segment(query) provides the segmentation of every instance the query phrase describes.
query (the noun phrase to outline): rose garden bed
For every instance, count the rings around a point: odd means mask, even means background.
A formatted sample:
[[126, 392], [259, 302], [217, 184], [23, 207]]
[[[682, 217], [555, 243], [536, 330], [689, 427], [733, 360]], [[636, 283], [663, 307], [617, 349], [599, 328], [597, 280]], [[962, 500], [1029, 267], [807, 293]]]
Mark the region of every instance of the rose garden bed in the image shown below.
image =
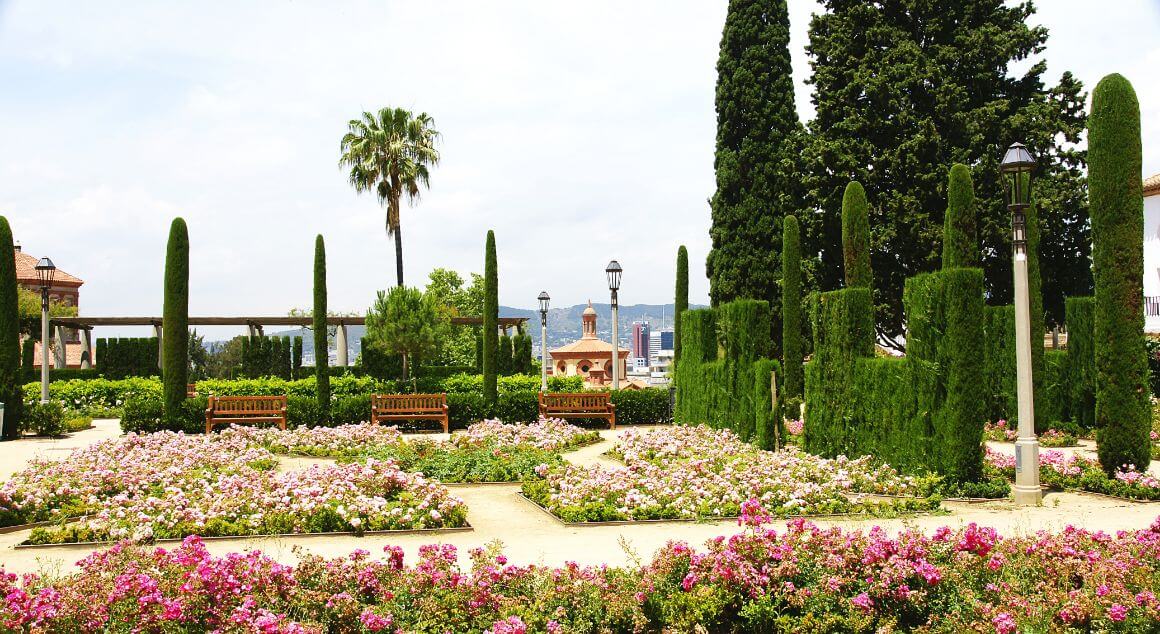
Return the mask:
[[[566, 523], [643, 521], [669, 519], [717, 519], [737, 516], [744, 500], [757, 499], [767, 513], [778, 517], [859, 513], [885, 514], [934, 510], [939, 507], [937, 498], [918, 497], [930, 485], [919, 479], [902, 476], [888, 466], [874, 466], [869, 458], [825, 460], [791, 448], [778, 452], [763, 451], [740, 441], [732, 432], [699, 426], [682, 426], [643, 432], [632, 429], [620, 435], [618, 446], [610, 454], [626, 463], [624, 469], [564, 464], [539, 468], [543, 479], [524, 483], [522, 494]], [[910, 496], [873, 502], [854, 499], [856, 494]]]
[[[1127, 465], [1114, 473], [1112, 477], [1107, 476], [1096, 460], [1072, 453], [1055, 450], [1046, 450], [1039, 453], [1040, 471], [1040, 482], [1049, 487], [1087, 492], [1133, 500], [1153, 501], [1160, 500], [1160, 479], [1145, 472], [1138, 471]], [[998, 452], [987, 448], [986, 459], [989, 466], [998, 470], [1011, 480], [1015, 477], [1015, 455]]]

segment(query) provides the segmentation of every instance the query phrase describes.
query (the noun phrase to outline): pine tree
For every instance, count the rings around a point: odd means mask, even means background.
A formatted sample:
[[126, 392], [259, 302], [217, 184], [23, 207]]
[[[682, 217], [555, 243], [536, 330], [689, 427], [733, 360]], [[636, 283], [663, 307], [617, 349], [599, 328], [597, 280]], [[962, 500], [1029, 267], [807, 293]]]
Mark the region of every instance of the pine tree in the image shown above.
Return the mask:
[[845, 273], [845, 284], [847, 288], [863, 287], [873, 288], [872, 269], [870, 261], [870, 232], [866, 194], [861, 184], [854, 180], [847, 185], [842, 204], [842, 231], [843, 265]]
[[771, 304], [775, 330], [780, 328], [779, 263], [782, 218], [803, 206], [797, 170], [800, 160], [801, 127], [795, 106], [789, 43], [789, 19], [785, 0], [731, 0], [720, 44], [716, 93], [717, 131], [715, 160], [716, 190], [712, 198], [711, 251], [707, 259], [711, 301], [715, 306], [740, 298], [764, 300]]
[[688, 256], [686, 247], [682, 244], [678, 249], [675, 297], [674, 308], [674, 339], [673, 344], [674, 348], [673, 367], [679, 361], [681, 350], [681, 314], [688, 309], [689, 284], [688, 279]]
[[485, 268], [483, 330], [483, 382], [484, 398], [489, 407], [494, 407], [497, 400], [497, 361], [496, 357], [498, 344], [498, 278], [496, 248], [494, 232], [490, 229], [487, 234], [485, 254]]
[[330, 401], [330, 381], [328, 366], [328, 348], [326, 258], [324, 240], [321, 234], [316, 237], [314, 267], [313, 327], [316, 387], [316, 394], [318, 410], [318, 422], [329, 421]]
[[1044, 86], [1045, 60], [1039, 59], [1049, 36], [1045, 27], [1032, 26], [1034, 5], [993, 0], [964, 0], [952, 3], [882, 2], [875, 0], [821, 0], [823, 10], [811, 20], [808, 49], [816, 117], [811, 123], [810, 144], [803, 153], [809, 198], [822, 212], [803, 216], [803, 252], [822, 254], [814, 280], [820, 290], [841, 287], [840, 211], [844, 183], [858, 179], [874, 196], [873, 260], [877, 323], [885, 335], [898, 336], [904, 331], [902, 293], [906, 278], [938, 268], [946, 198], [946, 166], [957, 162], [971, 166], [976, 202], [976, 225], [989, 302], [998, 305], [1013, 301], [1009, 219], [997, 164], [1013, 139], [1023, 141], [1040, 161], [1036, 182], [1043, 222], [1045, 289], [1051, 324], [1063, 321], [1063, 296], [1090, 293], [1088, 250], [1090, 241], [1084, 197], [1084, 153], [1076, 148], [1086, 125], [1083, 85], [1066, 72], [1054, 88]]
[[0, 215], [0, 401], [5, 404], [2, 439], [19, 438], [23, 407], [18, 287], [16, 278], [14, 245], [11, 229], [6, 218]]
[[804, 396], [801, 315], [801, 269], [799, 224], [795, 216], [787, 215], [783, 223], [782, 278], [782, 329], [782, 346], [783, 354], [784, 390], [786, 399], [799, 399]]
[[188, 382], [188, 355], [189, 247], [188, 230], [185, 222], [181, 217], [173, 219], [168, 240], [165, 268], [163, 315], [162, 324], [162, 377], [166, 419], [172, 427], [181, 423]]
[[947, 189], [948, 204], [944, 222], [942, 264], [943, 269], [979, 266], [981, 252], [978, 245], [973, 185], [969, 168], [961, 163], [955, 163], [950, 170]]
[[1093, 244], [1093, 269], [1095, 280], [1095, 300], [1096, 424], [1098, 431], [1098, 452], [1101, 465], [1109, 475], [1124, 465], [1132, 465], [1144, 471], [1150, 462], [1150, 412], [1147, 362], [1143, 337], [1142, 287], [1143, 271], [1142, 237], [1143, 233], [1142, 150], [1139, 104], [1132, 85], [1118, 73], [1103, 77], [1093, 93], [1089, 135], [1089, 188]]

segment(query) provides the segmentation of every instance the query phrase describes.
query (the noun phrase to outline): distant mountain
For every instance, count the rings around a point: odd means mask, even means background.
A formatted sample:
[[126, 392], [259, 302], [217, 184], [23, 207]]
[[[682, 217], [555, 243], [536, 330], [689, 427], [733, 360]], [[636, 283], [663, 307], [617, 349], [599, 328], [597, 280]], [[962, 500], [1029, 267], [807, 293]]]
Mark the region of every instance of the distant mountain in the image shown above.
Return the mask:
[[[619, 306], [619, 339], [622, 347], [629, 350], [633, 323], [639, 321], [648, 322], [653, 330], [672, 329], [674, 305], [635, 304]], [[550, 349], [570, 343], [581, 336], [581, 316], [588, 304], [578, 304], [569, 307], [551, 308], [548, 314], [548, 343]], [[538, 354], [540, 335], [539, 310], [499, 306], [500, 317], [528, 317], [528, 333], [533, 337], [533, 345]], [[611, 305], [607, 303], [593, 303], [593, 307], [597, 312], [597, 335], [607, 341], [611, 341]], [[313, 331], [308, 329], [294, 329], [282, 331], [266, 331], [268, 336], [303, 336], [304, 357], [308, 364], [313, 364]], [[351, 326], [347, 328], [349, 360], [353, 363], [360, 351], [360, 342], [365, 332], [365, 326]], [[703, 308], [699, 304], [690, 308]]]

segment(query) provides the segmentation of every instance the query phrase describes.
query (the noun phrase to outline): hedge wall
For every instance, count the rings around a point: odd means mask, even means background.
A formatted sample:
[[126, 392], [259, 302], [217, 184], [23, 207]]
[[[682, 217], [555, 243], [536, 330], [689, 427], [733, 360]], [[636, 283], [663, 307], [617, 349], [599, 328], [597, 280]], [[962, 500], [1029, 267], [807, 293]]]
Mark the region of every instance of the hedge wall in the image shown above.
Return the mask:
[[158, 341], [156, 337], [149, 338], [99, 338], [96, 342], [96, 359], [97, 367], [104, 376], [116, 379], [137, 376], [143, 377], [159, 375], [158, 358]]
[[807, 364], [805, 446], [808, 451], [826, 456], [870, 454], [906, 472], [934, 471], [955, 482], [978, 481], [982, 470], [982, 433], [985, 393], [980, 377], [984, 364], [978, 346], [983, 336], [983, 278], [981, 270], [957, 268], [907, 279], [903, 299], [908, 317], [908, 355], [905, 359], [873, 358], [873, 307], [869, 288], [853, 288], [821, 294], [810, 304], [814, 338], [814, 358]]
[[301, 353], [302, 347], [302, 338], [285, 336], [281, 337], [245, 337], [241, 338], [242, 349], [240, 373], [242, 377], [250, 378], [267, 377], [265, 376], [293, 379], [300, 377], [302, 365]]
[[771, 447], [777, 434], [770, 420], [779, 419], [780, 404], [773, 404], [770, 393], [770, 372], [780, 373], [778, 364], [768, 359], [771, 348], [771, 317], [768, 302], [752, 300], [737, 300], [713, 309], [690, 310], [682, 313], [682, 356], [675, 372], [676, 396], [674, 420], [686, 424], [704, 423], [716, 427], [733, 429], [740, 438]]
[[1014, 306], [1005, 306], [986, 306], [984, 313], [984, 338], [983, 342], [984, 362], [983, 382], [985, 386], [985, 416], [988, 421], [1006, 420], [1011, 421], [1017, 420], [1017, 391], [1016, 378], [1017, 374], [1014, 323]]

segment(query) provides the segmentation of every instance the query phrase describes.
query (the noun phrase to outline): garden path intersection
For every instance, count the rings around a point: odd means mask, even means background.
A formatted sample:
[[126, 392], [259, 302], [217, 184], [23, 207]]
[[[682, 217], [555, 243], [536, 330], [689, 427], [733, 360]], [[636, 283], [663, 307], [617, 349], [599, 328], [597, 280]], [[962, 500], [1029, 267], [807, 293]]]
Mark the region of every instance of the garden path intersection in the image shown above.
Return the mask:
[[[629, 565], [636, 558], [647, 560], [670, 540], [682, 540], [697, 546], [716, 536], [738, 532], [736, 521], [668, 522], [581, 526], [564, 525], [520, 495], [520, 484], [450, 484], [451, 493], [466, 503], [471, 532], [351, 536], [333, 534], [215, 539], [205, 542], [211, 554], [222, 554], [258, 549], [282, 563], [293, 563], [306, 553], [339, 558], [359, 548], [380, 553], [385, 545], [400, 546], [412, 562], [423, 544], [442, 543], [456, 545], [462, 563], [467, 566], [471, 549], [499, 541], [512, 563], [559, 566], [571, 561], [584, 565]], [[814, 520], [818, 525], [867, 530], [878, 525], [891, 534], [910, 527], [931, 535], [940, 526], [962, 527], [972, 523], [995, 528], [1003, 535], [1024, 535], [1040, 530], [1059, 531], [1068, 526], [1107, 531], [1147, 528], [1160, 514], [1160, 504], [1143, 504], [1078, 492], [1048, 492], [1041, 507], [1021, 507], [1005, 499], [980, 503], [944, 501], [945, 515], [921, 515], [898, 518], [831, 518]], [[74, 449], [120, 435], [117, 420], [98, 420], [93, 428], [58, 440], [33, 439], [0, 443], [0, 478], [5, 481], [35, 458], [64, 459]], [[59, 567], [63, 573], [94, 549], [84, 545], [21, 549], [13, 547], [29, 538], [29, 529], [0, 534], [0, 566], [15, 574]], [[600, 431], [601, 441], [563, 454], [565, 460], [577, 466], [597, 465], [607, 471], [626, 467], [604, 454], [615, 446], [618, 432]], [[278, 471], [300, 471], [316, 464], [331, 464], [333, 459], [280, 456]], [[1013, 454], [1011, 443], [988, 443], [993, 450]], [[1090, 452], [1090, 447], [1079, 447], [1074, 453]], [[649, 426], [643, 433], [665, 428]]]

